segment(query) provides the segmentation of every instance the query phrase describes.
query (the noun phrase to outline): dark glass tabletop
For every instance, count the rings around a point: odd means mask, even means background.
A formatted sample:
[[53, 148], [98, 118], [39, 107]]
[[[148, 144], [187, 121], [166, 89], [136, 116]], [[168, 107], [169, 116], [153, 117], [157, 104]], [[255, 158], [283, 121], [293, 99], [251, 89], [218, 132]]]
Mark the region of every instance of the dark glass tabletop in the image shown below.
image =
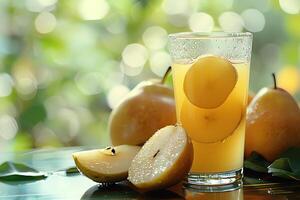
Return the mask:
[[180, 184], [168, 189], [144, 194], [139, 193], [131, 189], [126, 182], [109, 186], [98, 184], [79, 174], [67, 175], [64, 170], [75, 165], [71, 156], [73, 152], [85, 149], [81, 147], [67, 148], [47, 150], [37, 150], [21, 153], [2, 153], [0, 156], [0, 163], [7, 161], [12, 161], [28, 165], [40, 171], [46, 172], [50, 175], [45, 179], [34, 181], [28, 181], [0, 182], [0, 199], [77, 199], [194, 199], [217, 200], [266, 200], [273, 199], [277, 200], [300, 199], [300, 182], [271, 183], [269, 184], [244, 184], [243, 189], [220, 193], [202, 193], [195, 189], [185, 188]]

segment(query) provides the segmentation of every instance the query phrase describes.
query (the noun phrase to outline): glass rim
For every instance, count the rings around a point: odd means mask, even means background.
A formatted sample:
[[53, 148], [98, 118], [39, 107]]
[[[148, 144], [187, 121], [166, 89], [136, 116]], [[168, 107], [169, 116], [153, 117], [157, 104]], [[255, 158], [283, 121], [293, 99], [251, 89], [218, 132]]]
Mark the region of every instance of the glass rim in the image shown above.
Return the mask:
[[184, 32], [172, 33], [167, 36], [171, 39], [196, 39], [194, 40], [201, 39], [213, 39], [232, 38], [252, 38], [252, 33], [248, 32], [223, 32], [219, 31], [221, 32]]

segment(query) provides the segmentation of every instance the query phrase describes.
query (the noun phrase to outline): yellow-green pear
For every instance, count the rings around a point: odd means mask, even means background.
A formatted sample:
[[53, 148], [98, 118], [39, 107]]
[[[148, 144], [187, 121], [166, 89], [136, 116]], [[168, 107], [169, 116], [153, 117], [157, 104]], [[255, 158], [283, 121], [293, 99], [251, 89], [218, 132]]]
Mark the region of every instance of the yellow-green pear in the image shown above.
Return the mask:
[[165, 126], [175, 124], [176, 122], [176, 118], [175, 103], [173, 89], [163, 84], [170, 70], [170, 67], [162, 80], [154, 80], [144, 81], [137, 85], [119, 104], [111, 113], [109, 121], [109, 129], [111, 141], [113, 145], [129, 144], [130, 145], [143, 145], [156, 131]]
[[77, 167], [80, 171], [83, 174], [89, 178], [97, 182], [104, 183], [116, 182], [126, 180], [128, 174], [128, 170], [134, 157], [139, 151], [141, 147], [137, 146], [125, 145], [119, 145], [121, 146], [109, 147], [103, 149], [99, 149], [84, 151], [73, 153], [73, 158]]
[[252, 151], [256, 151], [265, 157], [268, 161], [272, 161], [278, 157], [282, 152], [293, 146], [300, 146], [300, 110], [294, 98], [285, 90], [277, 87], [276, 82], [275, 74], [273, 74], [274, 83], [274, 87], [261, 89], [253, 99], [250, 104], [247, 111], [246, 139], [245, 140], [245, 153], [246, 157], [250, 155]]
[[135, 157], [132, 162], [128, 172], [128, 180], [137, 188], [141, 191], [148, 191], [158, 189], [162, 189], [177, 184], [185, 178], [191, 167], [193, 159], [193, 146], [184, 129], [179, 125], [174, 126], [167, 126], [159, 130], [147, 141], [139, 152]]

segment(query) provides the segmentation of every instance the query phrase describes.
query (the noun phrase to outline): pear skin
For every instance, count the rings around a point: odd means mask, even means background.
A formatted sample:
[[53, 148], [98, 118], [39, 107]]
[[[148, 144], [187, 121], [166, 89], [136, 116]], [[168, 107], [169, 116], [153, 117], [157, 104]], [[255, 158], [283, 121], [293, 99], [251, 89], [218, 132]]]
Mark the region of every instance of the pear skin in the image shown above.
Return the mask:
[[163, 84], [164, 81], [169, 71], [170, 67], [162, 81], [154, 80], [144, 81], [137, 85], [129, 94], [111, 113], [109, 121], [109, 130], [112, 144], [115, 145], [127, 144], [132, 145], [143, 145], [156, 131], [165, 126], [176, 124], [176, 115], [174, 94], [173, 89]]
[[293, 146], [300, 146], [300, 110], [294, 98], [286, 91], [278, 87], [277, 89], [275, 77], [274, 80], [274, 88], [264, 88], [259, 91], [250, 104], [247, 110], [247, 118], [245, 145], [245, 155], [246, 157], [250, 155], [252, 151], [256, 151], [266, 158], [269, 161], [273, 161], [284, 151]]

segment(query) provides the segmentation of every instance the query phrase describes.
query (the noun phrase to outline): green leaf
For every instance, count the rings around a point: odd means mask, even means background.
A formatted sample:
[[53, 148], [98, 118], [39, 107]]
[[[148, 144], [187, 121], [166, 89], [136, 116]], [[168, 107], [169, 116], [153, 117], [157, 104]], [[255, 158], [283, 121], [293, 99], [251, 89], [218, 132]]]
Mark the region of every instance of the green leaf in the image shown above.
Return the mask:
[[268, 172], [271, 173], [272, 173], [273, 176], [276, 176], [287, 179], [300, 180], [300, 148], [296, 148], [294, 147], [289, 149], [282, 154], [281, 154], [280, 158], [274, 161], [268, 168]]
[[268, 168], [268, 172], [273, 172], [270, 170], [275, 169], [281, 169], [287, 171], [291, 171], [291, 169], [287, 158], [282, 158], [275, 160]]
[[67, 175], [71, 175], [79, 173], [79, 170], [75, 167], [71, 167], [65, 170], [65, 171]]
[[248, 185], [261, 184], [268, 183], [268, 182], [262, 179], [258, 178], [249, 177], [245, 176], [244, 178], [243, 176], [243, 184]]
[[300, 181], [300, 176], [296, 175], [293, 173], [288, 171], [277, 169], [273, 169], [272, 172], [272, 176], [278, 177], [286, 179], [295, 180]]
[[281, 158], [287, 158], [288, 160], [289, 165], [291, 170], [294, 172], [300, 172], [300, 148], [298, 147], [294, 147], [290, 148], [279, 156]]
[[10, 162], [5, 162], [0, 165], [0, 181], [27, 181], [38, 180], [46, 178], [48, 176], [44, 173], [42, 173], [34, 169], [23, 164]]
[[252, 152], [249, 158], [244, 161], [244, 167], [252, 170], [258, 172], [267, 173], [268, 171], [268, 167], [270, 163], [263, 158], [263, 156], [262, 156], [256, 152]]

